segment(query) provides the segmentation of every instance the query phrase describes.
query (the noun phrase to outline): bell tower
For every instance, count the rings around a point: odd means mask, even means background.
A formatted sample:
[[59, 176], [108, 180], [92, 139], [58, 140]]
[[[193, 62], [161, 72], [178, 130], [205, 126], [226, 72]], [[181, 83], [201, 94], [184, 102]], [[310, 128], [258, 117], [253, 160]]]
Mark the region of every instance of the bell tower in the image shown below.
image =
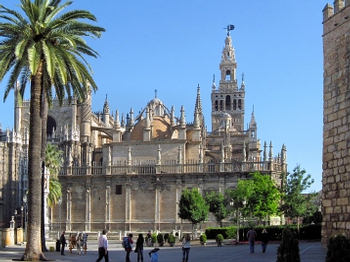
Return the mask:
[[216, 87], [214, 76], [211, 95], [212, 107], [212, 132], [220, 132], [221, 129], [225, 128], [225, 119], [231, 118], [229, 130], [231, 131], [242, 132], [244, 128], [244, 108], [245, 88], [244, 79], [242, 76], [242, 83], [240, 88], [238, 87], [236, 73], [237, 65], [235, 57], [235, 51], [232, 44], [232, 40], [230, 34], [230, 30], [233, 30], [233, 26], [231, 27], [228, 26], [227, 31], [227, 35], [222, 53], [220, 65], [221, 77], [218, 90]]

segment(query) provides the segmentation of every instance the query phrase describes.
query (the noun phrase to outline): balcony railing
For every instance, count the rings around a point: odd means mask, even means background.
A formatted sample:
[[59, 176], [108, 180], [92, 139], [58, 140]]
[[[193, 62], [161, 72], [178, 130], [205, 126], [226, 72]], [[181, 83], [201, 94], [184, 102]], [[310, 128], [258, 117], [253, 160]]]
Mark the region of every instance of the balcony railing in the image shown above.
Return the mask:
[[249, 173], [257, 171], [264, 172], [280, 172], [284, 171], [285, 166], [280, 163], [267, 161], [263, 162], [240, 162], [236, 161], [230, 162], [218, 162], [200, 163], [199, 161], [189, 160], [184, 164], [180, 164], [175, 161], [165, 161], [164, 163], [158, 164], [154, 161], [135, 161], [129, 164], [125, 161], [119, 161], [109, 166], [107, 165], [102, 165], [94, 164], [91, 166], [73, 166], [63, 167], [61, 170], [61, 175], [72, 175], [76, 176], [87, 175], [110, 175], [133, 174], [163, 174], [200, 173], [213, 173], [236, 172], [249, 172]]

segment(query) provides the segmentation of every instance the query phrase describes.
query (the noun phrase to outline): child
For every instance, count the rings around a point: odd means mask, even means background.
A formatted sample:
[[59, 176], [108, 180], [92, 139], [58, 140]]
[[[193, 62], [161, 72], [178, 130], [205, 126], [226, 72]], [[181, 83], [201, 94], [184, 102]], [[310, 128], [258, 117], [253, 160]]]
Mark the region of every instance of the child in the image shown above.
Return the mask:
[[151, 259], [151, 262], [158, 262], [158, 253], [157, 253], [159, 250], [159, 248], [155, 248], [149, 252], [149, 255]]

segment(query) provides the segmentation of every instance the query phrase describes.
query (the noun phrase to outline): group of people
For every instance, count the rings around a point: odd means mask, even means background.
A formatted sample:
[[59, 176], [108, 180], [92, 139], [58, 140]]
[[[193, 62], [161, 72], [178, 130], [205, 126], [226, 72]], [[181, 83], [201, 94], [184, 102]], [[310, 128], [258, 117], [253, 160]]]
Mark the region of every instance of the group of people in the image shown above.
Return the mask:
[[[98, 259], [95, 261], [98, 262], [103, 258], [105, 259], [105, 262], [109, 262], [108, 251], [108, 246], [107, 231], [108, 230], [104, 229], [98, 239]], [[128, 236], [124, 237], [122, 243], [124, 249], [126, 253], [125, 261], [130, 262], [130, 253], [132, 252], [134, 243], [133, 238], [133, 234], [129, 233]], [[191, 238], [189, 234], [183, 235], [182, 244], [182, 252], [183, 256], [182, 261], [184, 262], [188, 262], [190, 247], [191, 249]], [[76, 240], [76, 245], [79, 256], [82, 254], [82, 248], [85, 255], [87, 251], [87, 234], [78, 233]], [[144, 244], [145, 240], [142, 234], [139, 234], [134, 251], [137, 255], [137, 262], [143, 262], [144, 260], [143, 254]], [[247, 234], [250, 249], [250, 253], [254, 253], [254, 249], [255, 241], [257, 237], [257, 233], [254, 229], [250, 229]], [[262, 252], [265, 253], [268, 241], [268, 234], [266, 230], [267, 229], [263, 229], [260, 237], [262, 246]], [[148, 253], [151, 260], [151, 262], [158, 262], [158, 254], [159, 248], [155, 248]], [[63, 231], [60, 237], [61, 251], [61, 255], [64, 255], [64, 250], [67, 245], [65, 235], [65, 231]], [[72, 241], [72, 235], [70, 235], [70, 241]], [[147, 237], [150, 238], [150, 233], [148, 233]]]
[[[79, 255], [85, 254], [86, 256], [87, 250], [87, 240], [88, 236], [87, 233], [81, 233], [81, 232], [76, 235], [74, 235], [71, 233], [70, 232], [69, 239], [69, 249], [71, 253], [72, 251], [72, 249], [76, 246], [78, 254]], [[63, 231], [61, 235], [59, 240], [60, 244], [60, 249], [61, 255], [65, 256], [64, 252], [65, 248], [67, 245], [67, 243], [65, 235], [65, 231]], [[84, 249], [84, 253], [83, 251]]]
[[[257, 237], [257, 233], [256, 232], [253, 228], [248, 231], [247, 236], [249, 244], [250, 249], [250, 253], [254, 253], [254, 249], [255, 241]], [[261, 233], [260, 239], [261, 241], [262, 249], [262, 253], [264, 253], [266, 252], [267, 244], [269, 239], [267, 230], [265, 229], [263, 229]]]
[[[99, 262], [103, 257], [105, 260], [105, 262], [109, 262], [108, 251], [108, 240], [106, 235], [108, 231], [103, 229], [102, 234], [99, 238], [98, 243], [98, 251], [99, 255], [97, 261], [95, 262]], [[125, 250], [126, 254], [125, 261], [130, 262], [130, 254], [133, 249], [133, 245], [134, 243], [133, 238], [133, 234], [129, 233], [129, 235], [123, 238], [122, 245]], [[136, 246], [133, 252], [137, 253], [137, 262], [144, 262], [143, 254], [144, 244], [145, 240], [142, 234], [139, 234], [136, 242]], [[183, 238], [182, 244], [183, 258], [183, 262], [188, 262], [189, 253], [191, 245], [190, 243], [191, 239], [190, 235], [186, 234]], [[159, 248], [153, 248], [148, 254], [150, 258], [151, 262], [158, 262], [158, 254]]]

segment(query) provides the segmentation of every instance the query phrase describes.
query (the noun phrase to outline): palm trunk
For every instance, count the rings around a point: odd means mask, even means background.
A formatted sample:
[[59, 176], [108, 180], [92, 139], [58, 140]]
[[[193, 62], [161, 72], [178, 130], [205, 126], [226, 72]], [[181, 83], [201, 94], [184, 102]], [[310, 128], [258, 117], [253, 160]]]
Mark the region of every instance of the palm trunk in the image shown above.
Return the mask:
[[45, 259], [41, 249], [40, 233], [41, 223], [41, 201], [42, 197], [41, 190], [42, 179], [41, 168], [41, 142], [42, 136], [40, 110], [40, 103], [42, 80], [42, 62], [39, 67], [36, 75], [32, 76], [31, 81], [31, 90], [30, 113], [30, 131], [28, 155], [29, 155], [28, 168], [28, 181], [29, 185], [28, 202], [28, 213], [27, 236], [27, 242], [25, 251], [22, 259], [27, 261]]
[[41, 127], [42, 133], [41, 148], [42, 170], [42, 202], [41, 200], [42, 209], [41, 214], [42, 212], [41, 219], [41, 235], [42, 251], [44, 252], [48, 251], [47, 246], [46, 248], [45, 233], [45, 209], [45, 188], [44, 190], [45, 184], [45, 172], [44, 174], [45, 166], [45, 154], [47, 138], [47, 125], [48, 105], [46, 95], [44, 88], [42, 88], [41, 93], [41, 109], [42, 129]]

